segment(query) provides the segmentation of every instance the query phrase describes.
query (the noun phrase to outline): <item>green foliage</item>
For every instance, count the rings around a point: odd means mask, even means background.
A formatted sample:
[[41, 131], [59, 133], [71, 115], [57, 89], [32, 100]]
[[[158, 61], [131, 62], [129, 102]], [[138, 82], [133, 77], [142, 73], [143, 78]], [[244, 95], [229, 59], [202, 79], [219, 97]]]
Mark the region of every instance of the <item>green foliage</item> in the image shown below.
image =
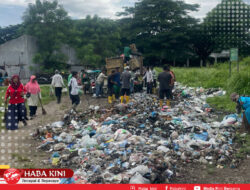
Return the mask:
[[210, 11], [204, 21], [204, 26], [207, 32], [212, 35], [215, 43], [214, 47], [217, 51], [226, 50], [234, 47], [238, 47], [241, 55], [249, 55], [250, 47], [244, 42], [250, 40], [249, 27], [250, 29], [250, 6], [243, 2], [243, 0], [222, 0], [222, 2], [215, 7], [212, 11]]
[[85, 19], [74, 21], [74, 27], [72, 35], [72, 40], [70, 41], [71, 45], [77, 49], [77, 53], [78, 57], [83, 65], [91, 65], [97, 67], [105, 64], [105, 58], [113, 56], [120, 55], [121, 44], [120, 39], [120, 29], [116, 21], [108, 19], [104, 19], [97, 16], [92, 17], [88, 15]]
[[208, 103], [219, 109], [222, 109], [228, 111], [235, 112], [235, 103], [232, 102], [229, 97], [232, 92], [236, 92], [242, 95], [250, 95], [250, 66], [249, 57], [244, 59], [240, 63], [240, 73], [237, 72], [237, 64], [235, 63], [232, 64], [232, 75], [233, 76], [229, 77], [229, 63], [223, 63], [217, 64], [209, 68], [174, 68], [175, 76], [176, 74], [177, 81], [188, 86], [196, 87], [213, 88], [222, 88], [228, 92], [225, 96], [219, 97], [209, 98], [207, 99]]
[[204, 28], [203, 24], [200, 24], [193, 28], [189, 31], [190, 36], [190, 40], [191, 48], [199, 57], [205, 63], [211, 53], [213, 52], [214, 48], [215, 42], [212, 35], [207, 32]]
[[23, 34], [23, 32], [21, 30], [21, 26], [19, 23], [18, 25], [10, 26], [3, 28], [0, 27], [0, 44], [2, 44], [10, 40], [17, 38]]
[[[135, 42], [138, 48], [143, 54], [146, 60], [156, 61], [160, 61], [163, 59], [169, 60], [180, 59], [183, 57], [189, 57], [189, 42], [188, 44], [189, 37], [187, 33], [188, 29], [195, 25], [198, 21], [188, 15], [187, 12], [196, 11], [199, 5], [193, 5], [187, 4], [183, 1], [179, 1], [167, 0], [164, 1], [160, 0], [143, 0], [136, 3], [134, 7], [127, 7], [124, 12], [117, 14], [123, 16], [131, 16], [120, 20], [122, 31], [128, 31], [122, 37], [124, 42]], [[126, 40], [124, 38], [128, 39]]]
[[236, 157], [240, 159], [246, 158], [245, 157], [245, 156], [250, 154], [250, 135], [248, 134], [244, 135], [246, 136], [241, 136], [241, 134], [237, 133], [239, 134], [236, 134], [235, 142], [239, 144], [240, 146], [239, 150], [237, 150]]
[[42, 69], [45, 71], [48, 71], [56, 69], [62, 69], [65, 67], [66, 57], [60, 53], [59, 54], [61, 46], [66, 40], [68, 32], [68, 27], [69, 29], [71, 23], [66, 11], [64, 10], [62, 6], [58, 5], [58, 2], [56, 1], [51, 2], [46, 0], [42, 2], [40, 0], [36, 0], [36, 4], [30, 4], [23, 17], [24, 23], [24, 27], [25, 33], [36, 37], [39, 49], [39, 53], [33, 58], [34, 62], [40, 64]]

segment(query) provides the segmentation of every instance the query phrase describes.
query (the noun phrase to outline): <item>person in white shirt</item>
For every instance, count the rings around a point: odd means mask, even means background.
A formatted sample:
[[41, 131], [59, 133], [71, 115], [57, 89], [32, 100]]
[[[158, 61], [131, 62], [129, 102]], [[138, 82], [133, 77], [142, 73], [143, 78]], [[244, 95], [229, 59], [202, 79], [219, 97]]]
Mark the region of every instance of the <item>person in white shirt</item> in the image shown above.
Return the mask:
[[56, 69], [55, 74], [52, 78], [52, 81], [51, 86], [55, 88], [55, 95], [57, 98], [57, 102], [59, 105], [61, 101], [62, 89], [65, 86], [64, 83], [62, 76], [60, 75], [58, 69], [57, 71]]
[[154, 93], [152, 91], [152, 90], [154, 78], [153, 80], [153, 74], [150, 68], [148, 67], [147, 66], [147, 71], [144, 77], [142, 78], [145, 79], [146, 78], [147, 89], [147, 93], [150, 94]]
[[74, 110], [78, 104], [79, 106], [80, 100], [79, 91], [80, 87], [78, 85], [77, 79], [78, 73], [76, 72], [72, 72], [72, 77], [69, 83], [69, 85], [71, 88], [71, 97], [73, 108]]
[[96, 81], [96, 96], [97, 98], [102, 95], [103, 95], [102, 92], [103, 92], [102, 89], [104, 84], [104, 80], [108, 78], [105, 74], [105, 70], [103, 69], [101, 73], [99, 75]]

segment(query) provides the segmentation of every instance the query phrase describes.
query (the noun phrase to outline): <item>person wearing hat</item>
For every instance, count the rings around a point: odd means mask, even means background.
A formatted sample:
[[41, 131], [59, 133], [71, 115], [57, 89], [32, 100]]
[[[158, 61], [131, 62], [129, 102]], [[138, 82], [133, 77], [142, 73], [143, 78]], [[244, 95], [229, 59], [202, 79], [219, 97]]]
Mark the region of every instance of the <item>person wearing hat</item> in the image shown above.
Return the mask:
[[245, 128], [246, 130], [246, 131], [250, 132], [250, 97], [247, 97], [241, 96], [238, 94], [234, 92], [234, 93], [230, 94], [232, 95], [230, 96], [232, 101], [237, 103], [236, 109], [238, 114], [241, 113], [242, 108], [243, 109], [243, 113], [242, 128]]
[[59, 105], [61, 101], [62, 89], [65, 86], [64, 83], [63, 79], [58, 70], [57, 71], [56, 69], [55, 74], [52, 78], [52, 81], [51, 86], [55, 88], [55, 95], [57, 98], [57, 102]]
[[129, 103], [130, 95], [130, 83], [131, 75], [129, 71], [129, 67], [128, 66], [124, 68], [124, 71], [121, 76], [122, 87], [121, 92], [121, 102], [122, 104], [124, 100], [124, 96], [126, 100], [126, 103]]

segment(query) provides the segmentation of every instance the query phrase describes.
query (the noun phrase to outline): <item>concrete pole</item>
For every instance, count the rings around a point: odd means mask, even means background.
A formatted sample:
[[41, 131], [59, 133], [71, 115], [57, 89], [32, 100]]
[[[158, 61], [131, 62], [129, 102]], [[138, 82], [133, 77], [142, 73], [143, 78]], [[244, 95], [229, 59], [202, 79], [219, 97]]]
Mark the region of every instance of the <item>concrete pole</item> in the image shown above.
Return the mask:
[[201, 58], [200, 63], [200, 67], [203, 67], [203, 60]]

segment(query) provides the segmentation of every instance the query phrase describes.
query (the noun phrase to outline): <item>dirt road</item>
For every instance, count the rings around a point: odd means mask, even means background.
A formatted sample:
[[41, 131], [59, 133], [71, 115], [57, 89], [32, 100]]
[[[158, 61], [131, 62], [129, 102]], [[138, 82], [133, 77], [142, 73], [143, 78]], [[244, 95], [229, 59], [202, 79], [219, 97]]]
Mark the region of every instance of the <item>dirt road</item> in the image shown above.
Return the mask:
[[[37, 118], [28, 121], [28, 126], [23, 126], [22, 123], [19, 123], [19, 130], [13, 131], [8, 131], [4, 129], [1, 130], [0, 139], [0, 163], [3, 165], [9, 165], [15, 168], [41, 168], [52, 167], [40, 162], [43, 160], [48, 160], [50, 154], [43, 151], [37, 150], [37, 146], [39, 146], [39, 142], [32, 139], [31, 134], [37, 128], [56, 121], [60, 121], [64, 115], [71, 107], [71, 103], [68, 97], [64, 97], [61, 104], [58, 104], [54, 101], [44, 106], [47, 113], [46, 115], [42, 115], [41, 108], [38, 108]], [[100, 105], [104, 106], [107, 102], [106, 99], [95, 99], [89, 96], [83, 96], [81, 99], [81, 103], [77, 109], [81, 110], [85, 110], [91, 105]]]

